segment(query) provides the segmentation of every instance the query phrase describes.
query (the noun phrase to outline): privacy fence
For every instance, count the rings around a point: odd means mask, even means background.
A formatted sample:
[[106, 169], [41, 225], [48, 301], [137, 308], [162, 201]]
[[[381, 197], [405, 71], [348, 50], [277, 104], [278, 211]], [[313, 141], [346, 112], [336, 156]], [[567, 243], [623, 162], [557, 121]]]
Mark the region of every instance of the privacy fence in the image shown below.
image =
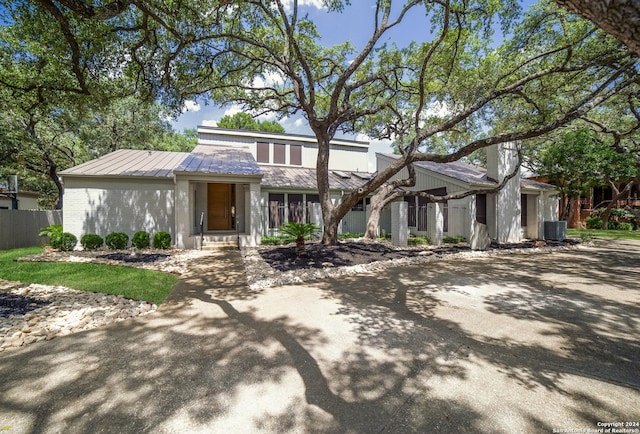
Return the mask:
[[47, 238], [39, 237], [38, 234], [41, 228], [54, 224], [62, 224], [62, 211], [5, 210], [0, 208], [0, 250], [34, 246], [41, 245], [47, 242]]

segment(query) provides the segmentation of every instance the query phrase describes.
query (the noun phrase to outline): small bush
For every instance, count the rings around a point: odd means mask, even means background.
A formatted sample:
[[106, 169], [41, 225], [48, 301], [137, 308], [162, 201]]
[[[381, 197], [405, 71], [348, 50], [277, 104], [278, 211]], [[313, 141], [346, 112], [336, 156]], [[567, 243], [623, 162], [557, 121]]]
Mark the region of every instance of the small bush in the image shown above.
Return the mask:
[[50, 225], [46, 227], [41, 228], [38, 235], [42, 237], [49, 237], [49, 244], [54, 248], [59, 249], [62, 241], [63, 230], [63, 226], [60, 224], [53, 224], [55, 225]]
[[74, 249], [77, 244], [77, 237], [73, 234], [66, 232], [60, 236], [60, 240], [59, 245], [57, 248], [62, 251], [70, 251]]
[[340, 233], [342, 234], [338, 234], [338, 238], [341, 239], [356, 239], [364, 237], [364, 233]]
[[415, 246], [419, 245], [430, 244], [430, 239], [429, 237], [425, 235], [426, 236], [410, 236], [408, 240], [408, 245]]
[[150, 236], [148, 232], [144, 231], [137, 231], [133, 236], [131, 242], [132, 246], [139, 249], [147, 249], [150, 245]]
[[85, 250], [94, 250], [98, 249], [103, 246], [104, 242], [103, 238], [96, 234], [86, 234], [81, 237], [80, 242], [82, 246]]
[[105, 237], [105, 243], [109, 249], [116, 250], [121, 250], [126, 248], [129, 240], [129, 238], [125, 233], [119, 232], [112, 232]]
[[610, 221], [608, 224], [608, 229], [614, 230], [629, 231], [633, 230], [633, 224], [628, 222]]
[[597, 217], [587, 217], [585, 220], [586, 225], [587, 229], [601, 229], [603, 224], [603, 220]]
[[466, 241], [466, 238], [461, 236], [443, 236], [443, 243], [450, 244], [454, 244], [461, 243]]
[[289, 236], [280, 235], [278, 236], [263, 236], [261, 239], [261, 244], [264, 245], [285, 245], [291, 243], [295, 241], [296, 240]]
[[171, 245], [171, 237], [169, 233], [162, 231], [160, 231], [155, 234], [153, 238], [153, 247], [157, 249], [166, 249], [170, 247]]

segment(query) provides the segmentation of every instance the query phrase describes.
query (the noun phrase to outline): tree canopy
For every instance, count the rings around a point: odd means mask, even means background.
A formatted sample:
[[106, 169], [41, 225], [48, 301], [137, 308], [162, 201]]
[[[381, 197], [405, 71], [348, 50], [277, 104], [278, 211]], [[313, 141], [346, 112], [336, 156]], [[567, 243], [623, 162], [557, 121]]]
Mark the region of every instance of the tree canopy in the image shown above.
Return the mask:
[[[159, 101], [177, 111], [185, 99], [202, 94], [216, 103], [238, 103], [247, 113], [302, 114], [318, 140], [317, 180], [324, 221], [323, 242], [336, 242], [338, 222], [356, 203], [390, 181], [392, 177], [417, 160], [453, 161], [492, 144], [537, 138], [579, 119], [615, 97], [623, 98], [638, 92], [638, 59], [626, 47], [591, 24], [544, 0], [523, 14], [516, 0], [376, 1], [369, 14], [359, 18], [370, 23], [368, 39], [360, 48], [352, 44], [346, 31], [342, 44], [323, 46], [318, 29], [299, 3], [282, 0], [195, 1], [167, 2], [133, 0], [93, 5], [69, 0], [39, 0], [34, 4], [24, 0], [5, 4], [15, 20], [23, 20], [30, 47], [16, 46], [12, 52], [16, 70], [30, 68], [32, 50], [42, 50], [34, 23], [42, 21], [49, 42], [62, 57], [44, 61], [46, 68], [60, 68], [64, 79], [28, 80], [11, 87], [12, 80], [0, 81], [8, 87], [25, 91], [32, 87], [46, 92], [89, 93], [95, 81], [100, 94], [108, 94], [119, 80], [128, 80], [122, 88]], [[399, 142], [400, 159], [334, 204], [330, 198], [328, 165], [332, 139], [339, 133], [363, 133], [373, 138], [387, 138]], [[399, 47], [388, 39], [395, 27], [406, 26], [410, 15], [416, 42]], [[352, 6], [349, 1], [325, 0], [323, 13], [338, 13]], [[494, 33], [499, 28], [505, 40], [499, 44]]]
[[249, 114], [243, 112], [239, 112], [232, 115], [224, 115], [217, 124], [221, 128], [241, 129], [257, 131], [284, 133], [285, 131], [284, 127], [277, 122], [273, 121], [260, 121], [255, 119]]

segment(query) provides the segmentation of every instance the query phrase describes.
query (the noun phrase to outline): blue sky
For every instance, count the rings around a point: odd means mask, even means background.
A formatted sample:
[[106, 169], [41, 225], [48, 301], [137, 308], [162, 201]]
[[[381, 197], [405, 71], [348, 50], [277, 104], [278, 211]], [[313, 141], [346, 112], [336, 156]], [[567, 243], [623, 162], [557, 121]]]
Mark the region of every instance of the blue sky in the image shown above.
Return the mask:
[[[375, 2], [371, 0], [353, 0], [351, 6], [346, 7], [342, 14], [330, 13], [320, 7], [321, 0], [299, 0], [299, 4], [303, 4], [305, 11], [316, 25], [325, 45], [330, 46], [349, 40], [358, 51], [364, 46], [373, 29], [374, 11]], [[183, 112], [172, 124], [175, 129], [179, 131], [188, 128], [193, 129], [200, 125], [212, 125], [224, 115], [236, 113], [240, 109], [234, 106], [218, 107], [212, 104], [206, 105], [200, 100], [199, 103], [187, 102]], [[429, 30], [425, 23], [424, 18], [416, 14], [408, 14], [400, 25], [393, 29], [383, 38], [383, 42], [393, 42], [400, 46], [406, 46], [411, 40], [425, 40], [429, 35]], [[302, 117], [282, 119], [280, 122], [288, 133], [313, 135], [311, 131]], [[390, 152], [390, 142], [371, 142], [371, 154], [378, 152]], [[525, 0], [520, 2], [526, 10], [533, 1]], [[367, 140], [367, 137], [356, 137], [361, 140]], [[265, 117], [259, 119], [269, 119]]]

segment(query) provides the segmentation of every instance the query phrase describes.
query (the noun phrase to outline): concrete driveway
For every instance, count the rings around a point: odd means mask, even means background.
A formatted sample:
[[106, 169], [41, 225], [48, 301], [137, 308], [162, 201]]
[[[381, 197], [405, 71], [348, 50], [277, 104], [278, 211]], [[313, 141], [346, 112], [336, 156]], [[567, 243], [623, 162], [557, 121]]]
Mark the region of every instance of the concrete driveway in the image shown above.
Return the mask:
[[10, 433], [90, 433], [369, 432], [519, 433], [586, 432], [607, 428], [604, 424], [629, 423], [628, 429], [640, 429], [640, 387], [640, 242], [616, 241], [590, 248], [547, 254], [517, 255], [433, 263], [370, 274], [252, 292], [243, 283], [243, 270], [237, 252], [216, 253], [194, 264], [193, 272], [179, 283], [157, 314], [33, 345], [0, 355], [0, 429]]

